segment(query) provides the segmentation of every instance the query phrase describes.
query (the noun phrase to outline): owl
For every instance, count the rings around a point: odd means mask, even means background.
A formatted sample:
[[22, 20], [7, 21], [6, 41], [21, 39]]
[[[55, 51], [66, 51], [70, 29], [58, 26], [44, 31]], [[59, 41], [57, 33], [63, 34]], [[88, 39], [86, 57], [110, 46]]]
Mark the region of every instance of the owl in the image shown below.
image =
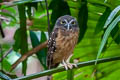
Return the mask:
[[72, 67], [77, 65], [73, 64], [74, 63], [69, 63], [69, 60], [73, 53], [73, 51], [75, 47], [75, 46], [77, 43], [79, 35], [79, 28], [77, 20], [73, 17], [68, 15], [63, 15], [65, 16], [62, 16], [59, 18], [57, 20], [54, 27], [53, 31], [51, 33], [50, 37], [48, 41], [48, 48], [47, 59], [47, 63], [48, 69], [54, 68], [58, 66], [61, 62], [62, 64], [65, 68], [66, 70], [74, 68]]

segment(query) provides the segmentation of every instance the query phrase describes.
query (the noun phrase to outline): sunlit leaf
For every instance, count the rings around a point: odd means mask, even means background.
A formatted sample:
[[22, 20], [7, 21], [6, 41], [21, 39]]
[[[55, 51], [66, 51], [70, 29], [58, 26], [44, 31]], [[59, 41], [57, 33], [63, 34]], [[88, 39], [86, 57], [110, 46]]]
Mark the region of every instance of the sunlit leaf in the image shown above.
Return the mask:
[[1, 15], [5, 16], [10, 17], [14, 20], [16, 21], [16, 18], [12, 15], [8, 13], [2, 12], [0, 12]]
[[108, 27], [105, 32], [102, 40], [99, 48], [96, 60], [96, 65], [97, 63], [97, 61], [104, 47], [104, 45], [105, 45], [110, 34], [110, 33], [120, 20], [120, 16], [118, 16]]
[[9, 61], [7, 59], [3, 59], [2, 64], [0, 64], [0, 67], [2, 65], [4, 70], [8, 71], [9, 73], [11, 66], [11, 65]]
[[29, 28], [33, 30], [48, 31], [47, 30], [47, 18], [48, 17], [44, 16], [41, 18], [34, 18], [33, 21], [33, 25]]
[[114, 18], [115, 16], [118, 12], [119, 10], [120, 12], [120, 6], [119, 6], [115, 8], [111, 13], [105, 23], [104, 28], [106, 28], [111, 22]]
[[27, 9], [28, 7], [27, 12], [29, 19], [32, 19], [32, 10], [31, 12], [33, 6], [37, 11], [37, 9], [38, 3], [36, 2], [32, 3], [26, 3]]

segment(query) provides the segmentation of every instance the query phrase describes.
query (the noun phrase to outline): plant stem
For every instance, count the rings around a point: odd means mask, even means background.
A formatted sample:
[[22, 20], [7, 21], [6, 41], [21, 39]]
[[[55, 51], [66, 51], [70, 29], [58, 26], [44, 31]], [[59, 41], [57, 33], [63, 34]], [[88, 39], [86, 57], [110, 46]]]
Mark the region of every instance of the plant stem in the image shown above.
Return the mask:
[[48, 26], [48, 33], [50, 37], [50, 33], [51, 29], [50, 31], [50, 25], [49, 16], [48, 5], [47, 0], [45, 0], [46, 6], [47, 14]]
[[5, 36], [5, 34], [4, 34], [1, 22], [0, 23], [0, 31], [3, 39]]

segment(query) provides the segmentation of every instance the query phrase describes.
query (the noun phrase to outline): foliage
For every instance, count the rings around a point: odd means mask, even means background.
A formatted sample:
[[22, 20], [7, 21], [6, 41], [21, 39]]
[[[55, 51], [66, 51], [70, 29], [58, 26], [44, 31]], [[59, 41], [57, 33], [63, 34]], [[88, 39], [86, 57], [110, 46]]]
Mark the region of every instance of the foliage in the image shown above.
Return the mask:
[[[120, 52], [119, 48], [120, 40], [119, 26], [120, 14], [120, 1], [118, 0], [48, 0], [50, 20], [50, 29], [52, 30], [54, 25], [57, 18], [63, 15], [68, 14], [73, 16], [76, 17], [79, 23], [80, 30], [80, 34], [78, 43], [74, 51], [74, 55], [71, 59], [72, 63], [75, 59], [76, 60], [80, 62], [93, 60], [94, 59], [98, 60], [98, 58], [108, 57], [119, 56], [119, 52]], [[9, 24], [8, 25], [4, 19], [2, 22], [2, 27], [10, 26], [11, 27], [19, 27], [16, 31], [15, 36], [14, 34], [15, 43], [13, 47], [16, 52], [20, 51], [21, 55], [24, 55], [28, 50], [28, 45], [27, 36], [30, 35], [31, 40], [33, 48], [38, 45], [45, 41], [47, 39], [44, 32], [47, 32], [47, 19], [45, 1], [43, 0], [18, 0], [20, 1], [15, 1], [11, 2], [11, 4], [2, 5], [0, 10], [6, 10], [9, 12], [0, 12], [1, 15], [9, 19], [10, 19]], [[112, 79], [117, 80], [120, 78], [119, 75], [120, 69], [119, 71], [120, 63], [116, 61], [117, 62], [112, 62], [96, 65], [81, 68], [57, 73], [53, 75], [54, 80], [66, 80], [64, 79], [73, 80], [81, 80], [110, 80]], [[47, 51], [48, 50], [44, 49], [36, 53], [37, 57], [41, 63], [44, 67], [46, 70], [46, 55]], [[9, 56], [3, 60], [3, 68], [5, 71], [9, 71], [12, 63], [9, 62]], [[2, 53], [4, 54], [11, 45], [2, 45]], [[38, 39], [36, 34], [32, 31], [37, 31], [35, 30], [43, 32], [41, 34], [41, 40]], [[27, 66], [26, 65], [26, 61], [24, 61], [23, 64], [23, 69], [22, 71], [25, 75]], [[5, 66], [7, 65], [4, 63], [8, 63], [9, 66]], [[29, 25], [27, 21], [31, 21]], [[26, 32], [30, 30], [30, 34]]]

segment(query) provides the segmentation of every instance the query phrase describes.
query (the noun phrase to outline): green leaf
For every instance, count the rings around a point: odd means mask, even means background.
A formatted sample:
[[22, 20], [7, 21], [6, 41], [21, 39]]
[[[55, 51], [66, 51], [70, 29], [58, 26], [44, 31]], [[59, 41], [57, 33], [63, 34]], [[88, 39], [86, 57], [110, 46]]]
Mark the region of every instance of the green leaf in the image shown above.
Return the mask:
[[32, 3], [28, 3], [24, 4], [26, 5], [28, 9], [27, 8], [27, 12], [29, 19], [32, 19], [32, 12], [31, 11], [33, 6], [37, 11], [37, 9], [38, 3], [36, 2]]
[[114, 41], [118, 44], [120, 44], [120, 30], [118, 24], [117, 24], [115, 28], [112, 30], [111, 35]]
[[[42, 49], [40, 52], [42, 53], [41, 57], [42, 55], [42, 62], [45, 69], [47, 69], [46, 66], [46, 60], [47, 52], [47, 48]], [[47, 39], [47, 38], [44, 32], [41, 32], [41, 38], [40, 43], [42, 43], [46, 41]]]
[[15, 44], [14, 43], [13, 48], [16, 52], [17, 51], [20, 49], [21, 42], [22, 44], [21, 35], [21, 29], [19, 29], [21, 28], [17, 29], [14, 36]]
[[111, 5], [107, 3], [103, 3], [103, 1], [101, 0], [98, 1], [94, 0], [89, 0], [87, 1], [91, 4], [96, 5], [100, 7], [102, 6], [107, 7], [111, 7]]
[[11, 2], [12, 3], [7, 6], [3, 7], [2, 8], [2, 9], [14, 6], [24, 4], [32, 2], [32, 3], [35, 2], [40, 2], [42, 0], [19, 0], [15, 1]]
[[25, 4], [29, 7], [34, 7], [37, 11], [38, 7], [38, 2], [30, 2], [32, 3], [27, 3]]
[[[5, 58], [5, 59], [3, 59], [2, 64], [0, 64], [0, 66], [3, 66], [3, 69], [9, 72], [11, 67], [11, 65], [10, 62]], [[0, 63], [1, 63], [1, 62]]]
[[115, 8], [111, 13], [105, 23], [104, 28], [106, 28], [111, 22], [114, 18], [116, 14], [117, 14], [120, 9], [120, 6], [119, 6]]
[[10, 13], [0, 12], [1, 15], [5, 16], [10, 17], [14, 20], [16, 21], [16, 18], [12, 15]]
[[37, 29], [41, 31], [47, 31], [47, 17], [45, 16], [41, 18], [35, 18], [33, 19], [33, 23], [32, 27], [29, 27], [34, 30], [35, 29]]
[[52, 24], [51, 22], [51, 32], [53, 28], [56, 21], [60, 16], [67, 15], [71, 15], [69, 7], [66, 1], [64, 0], [52, 0], [49, 6], [49, 9], [52, 9], [51, 20]]
[[102, 40], [97, 54], [96, 63], [94, 64], [97, 64], [97, 61], [103, 49], [105, 44], [106, 44], [108, 37], [110, 34], [110, 33], [120, 20], [120, 16], [118, 16], [108, 27], [105, 32]]
[[87, 29], [87, 24], [88, 18], [88, 14], [87, 1], [85, 0], [81, 3], [83, 3], [85, 4], [82, 4], [80, 8], [79, 9], [78, 17], [78, 21], [80, 29], [79, 37], [78, 42], [80, 42], [82, 40]]
[[[37, 46], [41, 43], [46, 40], [46, 37], [43, 31], [41, 34], [41, 41], [39, 41], [36, 34], [32, 31], [30, 31], [30, 36], [33, 48]], [[44, 49], [43, 49], [35, 54], [37, 55], [37, 56], [43, 67], [46, 69], [46, 52], [47, 52], [46, 48]]]
[[111, 11], [112, 10], [108, 7], [107, 7], [103, 14], [99, 19], [96, 26], [95, 31], [94, 33], [97, 34], [102, 31], [105, 23]]
[[16, 5], [24, 4], [30, 2], [34, 1], [32, 0], [21, 0], [17, 1], [14, 1], [13, 4]]
[[40, 43], [40, 41], [38, 39], [36, 34], [32, 31], [30, 31], [30, 37], [32, 44], [33, 47], [35, 47], [39, 45]]

